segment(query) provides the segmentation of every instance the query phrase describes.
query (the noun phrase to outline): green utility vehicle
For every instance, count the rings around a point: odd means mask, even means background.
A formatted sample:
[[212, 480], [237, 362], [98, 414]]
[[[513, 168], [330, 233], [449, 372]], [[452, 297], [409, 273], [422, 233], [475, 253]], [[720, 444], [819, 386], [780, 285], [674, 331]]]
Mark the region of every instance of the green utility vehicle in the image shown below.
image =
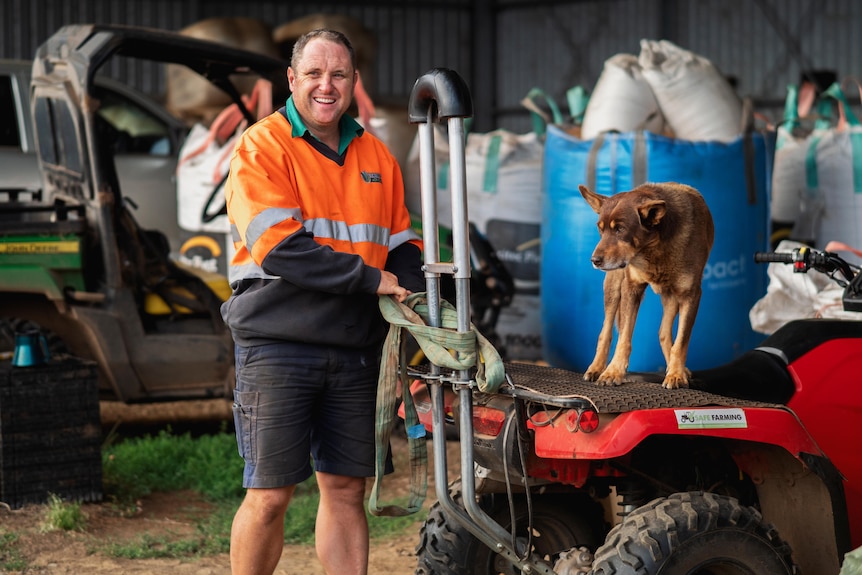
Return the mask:
[[[41, 189], [0, 186], [0, 354], [10, 356], [17, 332], [40, 329], [53, 352], [63, 352], [98, 363], [101, 396], [128, 402], [228, 396], [233, 386], [233, 344], [218, 309], [230, 290], [225, 277], [178, 264], [169, 257], [170, 247], [165, 231], [139, 225], [133, 205], [149, 202], [145, 197], [130, 201], [121, 189], [115, 157], [127, 148], [130, 138], [104, 115], [100, 75], [145, 61], [187, 66], [230, 94], [251, 123], [255, 119], [243, 104], [234, 80], [250, 75], [272, 81], [275, 94], [287, 93], [284, 61], [159, 30], [107, 25], [74, 25], [63, 27], [38, 48], [33, 64], [30, 97], [34, 136], [42, 185]], [[165, 206], [164, 227], [176, 228], [175, 211]]]

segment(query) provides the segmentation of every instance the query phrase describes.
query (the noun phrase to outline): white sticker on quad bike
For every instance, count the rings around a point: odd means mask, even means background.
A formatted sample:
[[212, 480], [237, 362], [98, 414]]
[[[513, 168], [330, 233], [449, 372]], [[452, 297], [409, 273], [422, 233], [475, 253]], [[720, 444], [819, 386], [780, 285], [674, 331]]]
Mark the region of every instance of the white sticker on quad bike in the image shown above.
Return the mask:
[[725, 409], [702, 409], [674, 410], [676, 417], [679, 429], [706, 428], [747, 428], [747, 422], [744, 410], [739, 408], [727, 408]]

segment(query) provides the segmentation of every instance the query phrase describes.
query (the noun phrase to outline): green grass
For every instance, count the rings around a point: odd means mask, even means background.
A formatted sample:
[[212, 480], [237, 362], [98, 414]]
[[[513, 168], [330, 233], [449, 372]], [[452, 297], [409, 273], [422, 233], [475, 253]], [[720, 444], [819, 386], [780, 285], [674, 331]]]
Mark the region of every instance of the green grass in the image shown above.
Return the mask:
[[82, 510], [80, 502], [64, 502], [58, 495], [51, 493], [49, 497], [44, 519], [41, 526], [42, 531], [53, 531], [57, 530], [70, 531], [83, 531], [87, 520], [86, 516]]
[[[110, 555], [129, 558], [180, 558], [228, 552], [231, 522], [245, 492], [241, 485], [243, 463], [237, 452], [235, 436], [232, 431], [223, 431], [217, 434], [193, 437], [189, 434], [175, 435], [168, 429], [157, 434], [118, 442], [110, 441], [103, 450], [103, 486], [107, 498], [114, 503], [119, 513], [124, 514], [135, 508], [136, 501], [150, 493], [189, 490], [199, 493], [212, 505], [212, 510], [196, 521], [196, 534], [183, 538], [162, 534], [146, 534], [130, 542], [109, 542], [104, 548]], [[285, 519], [285, 542], [293, 544], [313, 544], [314, 527], [319, 492], [313, 477], [297, 487]], [[395, 518], [369, 516], [369, 531], [372, 538], [402, 533], [417, 522], [417, 515]], [[393, 503], [405, 505], [407, 499]]]
[[9, 571], [20, 571], [27, 567], [27, 562], [21, 557], [19, 552], [15, 545], [18, 539], [18, 535], [14, 533], [4, 531], [3, 529], [0, 529], [0, 574]]

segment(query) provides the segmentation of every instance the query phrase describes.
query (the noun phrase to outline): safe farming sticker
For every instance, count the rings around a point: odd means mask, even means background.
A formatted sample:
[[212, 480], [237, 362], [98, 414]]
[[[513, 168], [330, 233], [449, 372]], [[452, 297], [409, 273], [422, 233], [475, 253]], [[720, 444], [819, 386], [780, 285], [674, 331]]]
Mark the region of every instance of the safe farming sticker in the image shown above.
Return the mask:
[[743, 409], [737, 408], [727, 408], [711, 409], [678, 409], [674, 411], [679, 429], [734, 428], [747, 428], [747, 422], [746, 415]]

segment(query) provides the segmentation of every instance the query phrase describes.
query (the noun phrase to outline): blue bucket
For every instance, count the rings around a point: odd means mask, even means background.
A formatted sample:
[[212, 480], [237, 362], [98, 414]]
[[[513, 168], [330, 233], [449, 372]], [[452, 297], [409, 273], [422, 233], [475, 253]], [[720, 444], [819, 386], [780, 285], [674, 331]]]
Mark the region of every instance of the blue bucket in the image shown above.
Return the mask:
[[[644, 182], [676, 181], [697, 188], [706, 200], [715, 222], [715, 241], [703, 279], [703, 293], [688, 352], [687, 368], [705, 369], [728, 362], [760, 343], [764, 336], [751, 329], [748, 312], [756, 301], [765, 294], [767, 283], [766, 267], [753, 263], [753, 252], [769, 250], [769, 205], [773, 139], [755, 132], [729, 143], [681, 141], [646, 132], [607, 134], [590, 142], [580, 140], [551, 125], [546, 138], [543, 173], [545, 198], [542, 227], [541, 304], [544, 359], [554, 366], [582, 372], [591, 364], [603, 319], [603, 272], [592, 268], [590, 257], [599, 237], [596, 226], [597, 216], [580, 195], [578, 184], [584, 184], [600, 194], [609, 195], [629, 190]], [[630, 371], [664, 371], [665, 363], [657, 336], [662, 313], [659, 297], [648, 288], [637, 318], [629, 367]]]

